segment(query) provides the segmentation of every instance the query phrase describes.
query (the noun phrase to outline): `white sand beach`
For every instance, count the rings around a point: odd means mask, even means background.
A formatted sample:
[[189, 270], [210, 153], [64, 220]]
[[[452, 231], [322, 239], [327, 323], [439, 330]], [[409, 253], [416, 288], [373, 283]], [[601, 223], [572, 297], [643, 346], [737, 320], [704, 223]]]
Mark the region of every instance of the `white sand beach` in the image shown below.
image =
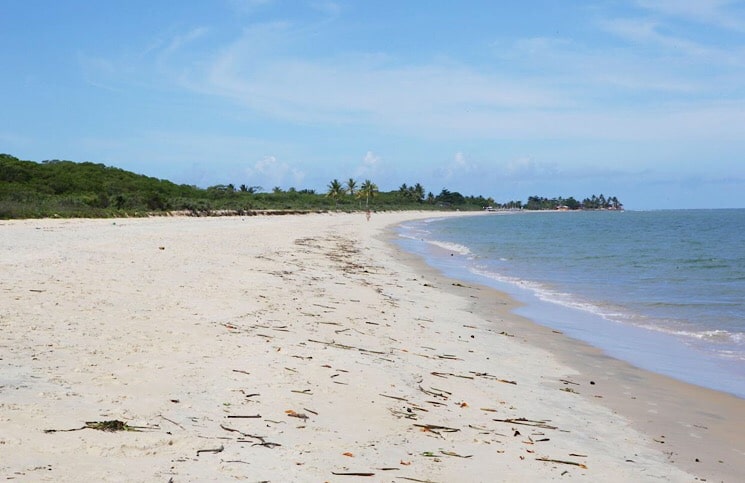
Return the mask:
[[[431, 217], [431, 213], [374, 213], [369, 223], [361, 213], [242, 217], [0, 221], [0, 478], [24, 481], [388, 481], [471, 482], [572, 480], [591, 481], [734, 481], [745, 476], [744, 400], [676, 382], [629, 366], [510, 313], [513, 302], [497, 291], [448, 280], [387, 242], [387, 226], [409, 219]], [[131, 430], [109, 432], [96, 429], [96, 423], [116, 420]]]

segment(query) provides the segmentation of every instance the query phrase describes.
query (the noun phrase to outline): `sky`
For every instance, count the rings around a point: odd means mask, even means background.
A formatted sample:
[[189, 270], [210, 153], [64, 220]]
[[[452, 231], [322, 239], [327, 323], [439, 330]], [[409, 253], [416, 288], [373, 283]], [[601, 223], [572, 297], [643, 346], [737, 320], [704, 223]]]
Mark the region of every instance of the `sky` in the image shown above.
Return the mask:
[[745, 1], [725, 0], [530, 1], [260, 0], [164, 1], [0, 0], [0, 152], [33, 161], [56, 159], [90, 161], [199, 187], [224, 184], [324, 190], [332, 179], [371, 179], [383, 192], [418, 183], [436, 195], [444, 188], [467, 195], [485, 195], [502, 202], [535, 196], [584, 198], [594, 194], [618, 197], [628, 209], [705, 208], [745, 208]]

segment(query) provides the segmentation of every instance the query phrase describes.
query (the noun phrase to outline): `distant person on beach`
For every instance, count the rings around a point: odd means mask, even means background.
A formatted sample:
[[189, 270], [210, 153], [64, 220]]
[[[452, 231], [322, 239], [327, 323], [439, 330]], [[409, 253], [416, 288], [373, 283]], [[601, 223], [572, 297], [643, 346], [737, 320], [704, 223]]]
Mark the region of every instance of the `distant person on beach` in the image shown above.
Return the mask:
[[371, 212], [368, 208], [368, 210], [366, 210], [366, 217], [367, 221], [370, 221], [371, 216]]

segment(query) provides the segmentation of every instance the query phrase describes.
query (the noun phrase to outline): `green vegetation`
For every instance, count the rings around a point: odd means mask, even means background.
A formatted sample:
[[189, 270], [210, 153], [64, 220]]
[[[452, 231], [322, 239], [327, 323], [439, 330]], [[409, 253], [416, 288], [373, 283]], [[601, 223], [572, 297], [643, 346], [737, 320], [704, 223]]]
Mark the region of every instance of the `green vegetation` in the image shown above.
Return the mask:
[[[464, 197], [455, 204], [450, 198], [440, 199], [430, 194], [430, 199], [396, 191], [382, 193], [371, 180], [366, 180], [360, 185], [351, 178], [343, 184], [335, 179], [330, 182], [327, 194], [318, 194], [314, 190], [274, 187], [271, 192], [265, 192], [261, 187], [242, 184], [237, 188], [232, 184], [211, 186], [205, 189], [140, 175], [117, 168], [88, 162], [78, 163], [70, 161], [52, 160], [39, 163], [21, 160], [8, 154], [0, 154], [0, 219], [55, 217], [101, 217], [144, 216], [155, 213], [186, 212], [194, 215], [227, 214], [248, 214], [263, 210], [296, 211], [320, 211], [334, 209], [349, 211], [372, 209], [381, 210], [436, 209], [480, 210], [489, 203], [482, 197]], [[425, 190], [417, 183], [419, 194]]]
[[276, 187], [265, 193], [262, 187], [242, 184], [237, 188], [232, 184], [211, 186], [205, 189], [140, 175], [117, 168], [94, 163], [53, 160], [41, 162], [24, 161], [7, 154], [0, 154], [0, 219], [55, 217], [111, 217], [136, 216], [172, 212], [185, 212], [193, 215], [250, 214], [260, 211], [278, 211], [285, 212], [337, 210], [352, 211], [372, 209], [379, 210], [451, 210], [473, 211], [491, 207], [505, 209], [614, 209], [621, 209], [622, 205], [615, 197], [593, 196], [580, 203], [573, 199], [530, 197], [527, 203], [513, 201], [499, 205], [491, 198], [480, 196], [466, 196], [443, 188], [438, 195], [428, 192], [418, 182], [410, 186], [404, 183], [395, 191], [381, 192], [376, 184], [368, 179], [359, 184], [352, 177], [343, 183], [336, 178], [329, 183], [326, 194], [318, 194], [314, 190]]
[[602, 194], [598, 196], [594, 195], [579, 202], [574, 197], [564, 198], [561, 197], [548, 199], [548, 198], [536, 196], [530, 196], [527, 203], [523, 204], [518, 201], [511, 201], [497, 207], [508, 209], [545, 210], [558, 210], [562, 209], [567, 210], [622, 210], [624, 205], [614, 196], [606, 197]]

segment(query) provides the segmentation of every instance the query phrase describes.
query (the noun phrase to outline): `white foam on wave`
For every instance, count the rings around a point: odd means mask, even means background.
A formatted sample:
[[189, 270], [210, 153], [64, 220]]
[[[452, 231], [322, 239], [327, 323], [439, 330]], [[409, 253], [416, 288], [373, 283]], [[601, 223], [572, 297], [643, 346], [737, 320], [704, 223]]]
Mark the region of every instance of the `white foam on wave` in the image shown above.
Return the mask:
[[723, 329], [709, 330], [685, 330], [666, 327], [658, 325], [654, 325], [646, 327], [659, 332], [668, 333], [677, 336], [711, 343], [722, 344], [733, 344], [739, 346], [745, 345], [745, 334], [738, 332], [731, 332]]
[[576, 299], [573, 295], [561, 292], [551, 289], [540, 283], [520, 279], [499, 274], [489, 270], [474, 267], [470, 269], [471, 272], [480, 276], [528, 290], [541, 301], [556, 304], [565, 307], [582, 311], [587, 312], [605, 319], [614, 321], [618, 318], [625, 318], [624, 314], [604, 308], [594, 304]]
[[423, 228], [417, 224], [403, 224], [399, 226], [398, 236], [402, 238], [414, 240], [423, 240], [429, 235], [431, 235], [431, 232]]
[[724, 359], [736, 361], [745, 361], [745, 356], [742, 352], [729, 350], [719, 350], [715, 352], [718, 356]]
[[419, 240], [422, 238], [421, 237], [411, 233], [402, 233], [404, 232], [398, 234], [399, 238], [409, 239], [414, 240]]
[[468, 256], [472, 254], [471, 250], [466, 246], [455, 243], [446, 242], [434, 240], [426, 240], [427, 243], [452, 252], [460, 254], [458, 255]]
[[[745, 332], [732, 332], [720, 329], [712, 330], [688, 330], [680, 328], [680, 322], [672, 321], [653, 321], [644, 316], [627, 313], [609, 306], [603, 307], [597, 304], [579, 300], [574, 295], [553, 290], [540, 283], [533, 282], [502, 275], [486, 269], [473, 267], [469, 270], [473, 273], [502, 283], [510, 284], [528, 290], [537, 298], [542, 301], [585, 312], [602, 318], [608, 321], [619, 323], [627, 323], [634, 326], [678, 337], [683, 339], [696, 340], [716, 345], [727, 345], [745, 346]], [[745, 352], [733, 351], [728, 358], [745, 358]], [[715, 352], [723, 352], [719, 350]]]

